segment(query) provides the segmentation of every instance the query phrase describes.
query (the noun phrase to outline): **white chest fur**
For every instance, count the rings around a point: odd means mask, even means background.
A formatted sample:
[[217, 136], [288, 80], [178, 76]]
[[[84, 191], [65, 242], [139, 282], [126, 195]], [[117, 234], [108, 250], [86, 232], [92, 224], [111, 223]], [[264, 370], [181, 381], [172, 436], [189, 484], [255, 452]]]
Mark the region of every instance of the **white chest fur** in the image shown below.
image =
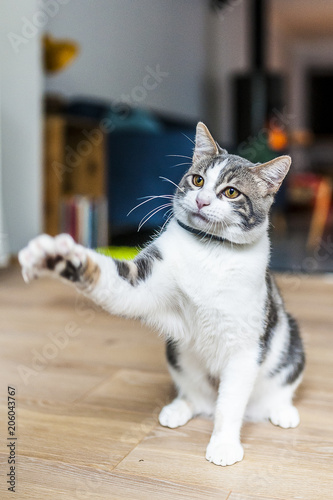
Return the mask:
[[[256, 245], [242, 246], [233, 246], [228, 243], [202, 241], [196, 235], [192, 235], [172, 221], [167, 230], [156, 242], [166, 260], [163, 271], [168, 273], [169, 292], [170, 300], [156, 312], [157, 316], [153, 323], [164, 334], [192, 346], [211, 364], [214, 359], [223, 359], [231, 350], [247, 343], [256, 342], [262, 333], [265, 293], [266, 295], [265, 275], [269, 252], [269, 243], [266, 233]], [[162, 287], [166, 276], [160, 276]]]

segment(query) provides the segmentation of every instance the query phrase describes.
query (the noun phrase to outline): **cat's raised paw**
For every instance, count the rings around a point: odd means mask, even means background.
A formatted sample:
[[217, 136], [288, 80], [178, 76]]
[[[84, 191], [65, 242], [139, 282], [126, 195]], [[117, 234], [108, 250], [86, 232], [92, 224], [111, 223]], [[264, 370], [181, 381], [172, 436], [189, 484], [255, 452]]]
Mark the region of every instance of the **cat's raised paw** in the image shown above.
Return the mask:
[[159, 421], [162, 426], [165, 426], [170, 428], [174, 428], [185, 425], [193, 416], [193, 413], [189, 405], [185, 400], [181, 399], [175, 399], [173, 402], [163, 408], [159, 415]]
[[222, 441], [216, 436], [212, 436], [207, 448], [206, 453], [206, 459], [211, 462], [217, 465], [224, 466], [233, 465], [233, 464], [242, 460], [244, 456], [244, 451], [242, 446], [239, 441], [232, 442], [228, 442]]
[[53, 237], [43, 234], [30, 241], [27, 247], [20, 251], [18, 257], [20, 263], [22, 267], [22, 274], [25, 281], [28, 282], [42, 275], [53, 274], [57, 274], [74, 282], [75, 275], [78, 269], [85, 263], [86, 257], [84, 248], [76, 244], [72, 237], [67, 234], [61, 234], [53, 238]]
[[271, 411], [269, 419], [274, 425], [279, 426], [283, 428], [294, 428], [298, 426], [300, 422], [299, 412], [295, 406], [289, 405], [281, 408], [277, 408]]

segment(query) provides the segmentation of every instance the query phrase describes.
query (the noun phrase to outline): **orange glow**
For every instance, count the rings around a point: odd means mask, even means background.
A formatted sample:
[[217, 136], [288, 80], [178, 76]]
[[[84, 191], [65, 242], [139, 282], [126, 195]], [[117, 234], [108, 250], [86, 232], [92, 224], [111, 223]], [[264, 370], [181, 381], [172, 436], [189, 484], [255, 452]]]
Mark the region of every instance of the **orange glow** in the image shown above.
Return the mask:
[[287, 147], [288, 143], [288, 138], [286, 132], [280, 128], [275, 126], [271, 126], [269, 130], [268, 137], [268, 143], [270, 148], [275, 151], [279, 151], [284, 149]]

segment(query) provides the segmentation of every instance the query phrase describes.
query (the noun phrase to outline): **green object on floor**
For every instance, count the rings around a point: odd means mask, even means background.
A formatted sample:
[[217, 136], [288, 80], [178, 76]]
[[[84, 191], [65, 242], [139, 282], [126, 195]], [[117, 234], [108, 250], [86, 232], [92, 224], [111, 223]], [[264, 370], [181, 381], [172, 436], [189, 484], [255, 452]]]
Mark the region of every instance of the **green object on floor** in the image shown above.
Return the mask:
[[112, 246], [110, 247], [101, 247], [96, 249], [97, 251], [98, 252], [104, 255], [120, 260], [133, 260], [139, 252], [139, 249], [138, 249], [134, 247], [122, 247]]

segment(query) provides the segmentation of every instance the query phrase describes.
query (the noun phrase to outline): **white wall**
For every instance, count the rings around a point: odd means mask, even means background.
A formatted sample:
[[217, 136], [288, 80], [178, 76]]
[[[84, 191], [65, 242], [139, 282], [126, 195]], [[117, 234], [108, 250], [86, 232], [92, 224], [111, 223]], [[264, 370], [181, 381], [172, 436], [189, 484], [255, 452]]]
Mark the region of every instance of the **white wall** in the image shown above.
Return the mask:
[[[8, 264], [9, 260], [8, 245], [8, 233], [5, 227], [4, 216], [3, 200], [2, 189], [3, 188], [2, 183], [2, 160], [0, 154], [0, 267], [4, 267]], [[1, 120], [0, 122], [0, 152], [1, 150]], [[0, 121], [1, 119], [1, 113], [0, 115]], [[0, 103], [1, 106], [1, 100]]]
[[102, 0], [94, 1], [70, 0], [67, 5], [63, 5], [59, 11], [47, 25], [48, 32], [56, 37], [72, 38], [80, 43], [81, 49], [79, 57], [67, 71], [47, 78], [46, 90], [50, 92], [60, 92], [67, 96], [90, 96], [101, 98], [119, 100], [125, 95], [132, 95], [131, 99], [141, 98], [143, 94], [136, 90], [142, 84], [147, 73], [146, 67], [154, 68], [159, 64], [161, 71], [169, 73], [159, 84], [156, 89], [149, 90], [139, 104], [153, 109], [197, 119], [202, 116], [202, 88], [205, 64], [204, 42], [205, 16], [208, 0]]
[[231, 78], [235, 73], [247, 70], [249, 62], [248, 45], [249, 36], [248, 25], [248, 13], [249, 1], [233, 0], [219, 14], [210, 10], [207, 20], [206, 57], [206, 79], [207, 115], [212, 130], [223, 146], [234, 142], [234, 137], [232, 127], [233, 118], [232, 113], [232, 104], [231, 100], [232, 84]]
[[[1, 0], [0, 7], [0, 31], [1, 35], [0, 54], [1, 98], [0, 102], [1, 120], [1, 135], [2, 187], [5, 222], [8, 234], [11, 253], [16, 252], [26, 244], [29, 239], [41, 231], [42, 207], [41, 168], [41, 109], [42, 81], [40, 63], [40, 42], [38, 33], [34, 34], [29, 38], [22, 37], [22, 30], [24, 23], [24, 18], [31, 20], [37, 9], [37, 0]], [[19, 45], [15, 51], [8, 37], [10, 33], [20, 36], [27, 41]]]

